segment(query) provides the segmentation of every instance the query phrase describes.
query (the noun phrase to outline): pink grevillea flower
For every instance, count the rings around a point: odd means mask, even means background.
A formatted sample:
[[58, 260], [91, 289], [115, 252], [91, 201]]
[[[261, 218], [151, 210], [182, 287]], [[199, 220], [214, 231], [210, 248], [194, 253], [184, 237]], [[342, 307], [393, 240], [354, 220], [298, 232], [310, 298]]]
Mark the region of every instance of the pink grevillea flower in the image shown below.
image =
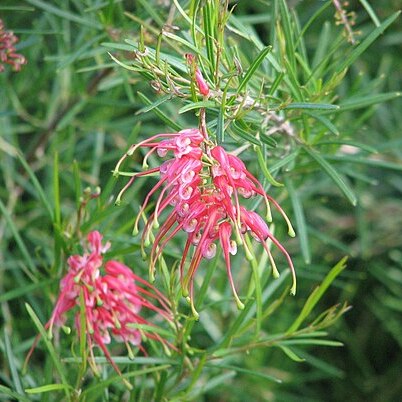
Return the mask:
[[[112, 359], [106, 345], [110, 343], [112, 336], [116, 341], [125, 343], [130, 356], [133, 356], [130, 344], [143, 350], [141, 343], [143, 337], [168, 343], [155, 332], [143, 330], [139, 327], [144, 324], [149, 328], [153, 326], [140, 315], [143, 307], [168, 320], [172, 320], [168, 300], [150, 284], [138, 276], [134, 274], [132, 270], [120, 262], [111, 260], [104, 263], [102, 254], [108, 250], [110, 243], [102, 244], [102, 236], [99, 232], [95, 231], [88, 234], [89, 250], [82, 255], [73, 255], [68, 260], [69, 270], [60, 283], [60, 292], [50, 319], [45, 326], [51, 335], [54, 326], [62, 326], [66, 321], [69, 310], [75, 310], [75, 324], [79, 332], [85, 331], [91, 357], [89, 361], [95, 370], [93, 350], [94, 346], [98, 346], [117, 372], [121, 374], [119, 369]], [[83, 323], [81, 315], [82, 310], [85, 318]], [[157, 302], [160, 307], [155, 306], [152, 301]]]
[[[177, 133], [156, 135], [132, 146], [116, 166], [115, 173], [119, 175], [119, 169], [123, 161], [136, 150], [140, 148], [148, 149], [144, 161], [155, 151], [161, 158], [171, 153], [173, 157], [165, 161], [158, 167], [131, 174], [131, 179], [118, 196], [118, 202], [123, 193], [132, 183], [138, 177], [159, 173], [159, 180], [147, 195], [135, 222], [134, 232], [138, 234], [138, 225], [142, 216], [145, 220], [145, 226], [142, 236], [143, 255], [146, 255], [144, 248], [152, 243], [150, 269], [150, 276], [153, 280], [156, 264], [168, 242], [179, 232], [185, 232], [187, 236], [180, 265], [180, 273], [183, 295], [189, 297], [193, 314], [197, 316], [193, 302], [193, 280], [202, 259], [210, 259], [215, 256], [217, 245], [221, 247], [225, 261], [228, 277], [233, 294], [239, 308], [244, 307], [237, 294], [231, 272], [231, 263], [230, 256], [237, 253], [237, 246], [243, 245], [247, 259], [254, 259], [248, 238], [248, 234], [264, 246], [276, 278], [279, 274], [267, 242], [269, 239], [285, 257], [293, 275], [293, 284], [290, 292], [294, 295], [296, 288], [296, 278], [292, 261], [286, 250], [270, 231], [264, 219], [255, 212], [247, 210], [240, 202], [242, 198], [262, 196], [267, 208], [267, 220], [271, 221], [270, 202], [282, 214], [288, 225], [289, 234], [295, 236], [290, 222], [283, 210], [273, 198], [266, 193], [261, 184], [247, 169], [244, 163], [237, 157], [226, 152], [223, 147], [215, 145], [203, 136], [199, 129], [186, 129]], [[146, 219], [144, 214], [152, 196], [159, 191], [153, 213]], [[159, 223], [159, 215], [170, 206], [170, 211], [162, 224]], [[193, 248], [189, 265], [185, 268], [191, 248]], [[154, 234], [153, 229], [159, 230]]]
[[5, 30], [4, 23], [0, 18], [0, 72], [3, 72], [5, 70], [4, 63], [11, 65], [14, 71], [20, 71], [22, 65], [26, 64], [26, 58], [20, 54], [16, 53], [15, 44], [19, 39], [10, 31]]

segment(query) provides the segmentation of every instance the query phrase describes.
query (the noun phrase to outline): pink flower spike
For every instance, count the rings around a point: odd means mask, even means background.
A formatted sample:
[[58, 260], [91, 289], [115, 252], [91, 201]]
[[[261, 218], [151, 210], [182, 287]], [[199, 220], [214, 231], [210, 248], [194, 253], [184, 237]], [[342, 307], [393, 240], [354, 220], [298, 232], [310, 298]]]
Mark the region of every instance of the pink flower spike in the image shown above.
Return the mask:
[[[179, 266], [180, 280], [183, 296], [188, 298], [194, 316], [198, 317], [193, 301], [194, 279], [197, 271], [203, 259], [211, 259], [215, 257], [217, 245], [222, 248], [224, 256], [228, 278], [234, 297], [239, 308], [244, 307], [237, 294], [231, 272], [230, 254], [236, 254], [238, 245], [242, 245], [247, 259], [251, 261], [254, 257], [247, 236], [248, 232], [262, 245], [267, 253], [275, 277], [279, 275], [276, 265], [266, 241], [270, 239], [285, 256], [291, 269], [293, 277], [292, 294], [295, 290], [295, 278], [294, 269], [289, 254], [270, 232], [266, 222], [255, 212], [249, 211], [240, 205], [240, 199], [260, 196], [264, 198], [269, 212], [269, 202], [273, 203], [288, 223], [289, 233], [293, 234], [290, 222], [277, 202], [265, 192], [260, 182], [249, 172], [240, 158], [229, 153], [221, 146], [214, 145], [198, 128], [191, 128], [177, 133], [156, 135], [131, 147], [132, 151], [138, 148], [147, 147], [157, 151], [157, 155], [162, 158], [170, 154], [172, 158], [162, 162], [159, 168], [160, 179], [147, 195], [136, 222], [136, 227], [152, 197], [158, 191], [153, 212], [146, 221], [141, 240], [141, 249], [144, 257], [146, 247], [153, 242], [150, 258], [150, 278], [153, 279], [157, 263], [168, 244], [179, 232], [184, 232], [187, 237]], [[191, 64], [193, 73], [197, 73], [194, 56], [187, 54], [187, 60]], [[173, 208], [160, 226], [159, 223], [164, 211], [170, 207]], [[235, 235], [236, 242], [230, 238]], [[198, 79], [202, 77], [198, 70]], [[186, 269], [187, 259], [190, 260]], [[201, 120], [200, 127], [204, 127]]]
[[[157, 340], [165, 346], [175, 349], [173, 345], [151, 330], [140, 329], [142, 324], [151, 327], [154, 325], [140, 316], [141, 309], [147, 309], [168, 321], [172, 319], [170, 304], [167, 298], [146, 281], [134, 274], [130, 268], [119, 262], [111, 260], [104, 264], [102, 254], [110, 247], [110, 243], [102, 244], [102, 236], [98, 231], [93, 231], [87, 236], [89, 250], [82, 255], [71, 256], [68, 260], [69, 270], [60, 283], [60, 292], [50, 319], [44, 327], [51, 332], [54, 326], [62, 326], [66, 320], [66, 314], [71, 310], [75, 310], [75, 322], [78, 332], [85, 331], [87, 342], [90, 347], [90, 364], [96, 372], [96, 365], [94, 361], [93, 347], [98, 346], [102, 351], [117, 373], [121, 376], [121, 372], [112, 359], [106, 345], [110, 343], [112, 338], [126, 344], [129, 355], [133, 355], [130, 345], [141, 348], [141, 342], [143, 338]], [[81, 327], [80, 309], [85, 308], [85, 319], [84, 328]], [[36, 344], [35, 342], [29, 353], [28, 358]], [[126, 385], [131, 386], [127, 381]]]

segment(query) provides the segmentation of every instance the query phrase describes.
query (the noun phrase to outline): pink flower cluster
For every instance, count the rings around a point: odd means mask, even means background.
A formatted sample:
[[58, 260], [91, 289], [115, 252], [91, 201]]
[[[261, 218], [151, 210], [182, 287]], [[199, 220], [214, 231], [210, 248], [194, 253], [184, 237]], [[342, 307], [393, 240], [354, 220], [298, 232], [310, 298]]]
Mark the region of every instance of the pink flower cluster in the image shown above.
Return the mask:
[[[166, 160], [159, 167], [133, 174], [130, 180], [118, 197], [118, 202], [122, 194], [132, 183], [135, 178], [159, 172], [161, 178], [147, 195], [136, 220], [134, 232], [138, 232], [138, 225], [151, 198], [156, 192], [160, 191], [153, 213], [146, 221], [142, 237], [142, 245], [147, 246], [152, 242], [150, 272], [153, 277], [156, 262], [169, 241], [181, 230], [188, 234], [180, 265], [183, 296], [189, 296], [193, 312], [197, 316], [193, 303], [193, 279], [202, 259], [212, 259], [215, 255], [218, 243], [221, 247], [225, 259], [228, 278], [238, 307], [243, 309], [243, 304], [237, 295], [231, 272], [230, 255], [236, 254], [238, 244], [244, 247], [247, 258], [252, 259], [253, 255], [247, 237], [248, 233], [263, 245], [269, 257], [275, 277], [279, 275], [269, 247], [265, 241], [271, 240], [285, 256], [292, 271], [293, 277], [292, 293], [295, 293], [295, 275], [291, 257], [270, 231], [265, 221], [256, 212], [248, 210], [240, 204], [240, 199], [253, 197], [258, 195], [264, 198], [269, 216], [269, 201], [273, 204], [285, 218], [289, 226], [289, 234], [295, 234], [287, 217], [276, 201], [265, 192], [262, 185], [247, 169], [243, 162], [237, 157], [226, 152], [223, 147], [215, 145], [205, 138], [198, 129], [187, 129], [177, 133], [156, 135], [132, 146], [116, 167], [117, 174], [121, 164], [126, 157], [133, 154], [138, 148], [148, 148], [144, 161], [145, 166], [150, 155], [156, 152], [159, 157], [164, 157], [169, 153], [173, 154], [173, 158]], [[161, 226], [158, 220], [159, 216], [169, 206], [174, 207]], [[192, 245], [194, 249], [189, 266], [185, 275], [183, 270]], [[159, 229], [154, 237], [152, 229]]]
[[[140, 310], [144, 307], [157, 313], [168, 320], [172, 319], [168, 305], [169, 301], [151, 285], [133, 273], [131, 269], [117, 261], [107, 261], [104, 265], [102, 254], [110, 247], [110, 243], [102, 244], [102, 236], [97, 230], [88, 234], [89, 252], [79, 255], [73, 255], [68, 259], [69, 271], [61, 281], [60, 286], [60, 293], [49, 321], [45, 326], [51, 332], [54, 325], [62, 326], [66, 320], [66, 313], [76, 307], [75, 322], [76, 327], [81, 331], [80, 309], [85, 308], [85, 331], [93, 362], [93, 346], [97, 345], [101, 349], [116, 371], [121, 373], [113, 361], [106, 346], [111, 342], [111, 335], [117, 341], [125, 343], [130, 355], [131, 353], [130, 344], [141, 348], [142, 333], [148, 338], [164, 342], [157, 334], [139, 329], [136, 324], [152, 325], [140, 315]], [[161, 307], [157, 307], [146, 298], [156, 300]], [[104, 266], [105, 275], [100, 269]], [[139, 283], [145, 287], [140, 287]]]
[[0, 18], [0, 72], [3, 72], [5, 70], [4, 63], [11, 65], [14, 71], [20, 71], [22, 65], [26, 64], [26, 60], [24, 56], [15, 52], [14, 44], [18, 41], [18, 38], [10, 31], [5, 30], [4, 23]]

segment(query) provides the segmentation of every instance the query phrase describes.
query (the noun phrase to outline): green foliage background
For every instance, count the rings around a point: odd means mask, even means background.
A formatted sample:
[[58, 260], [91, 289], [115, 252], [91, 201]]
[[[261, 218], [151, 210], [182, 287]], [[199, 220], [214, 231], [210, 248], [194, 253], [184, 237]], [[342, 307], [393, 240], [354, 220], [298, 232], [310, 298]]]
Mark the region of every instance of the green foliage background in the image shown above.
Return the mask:
[[[245, 73], [250, 65], [257, 67], [244, 89], [256, 98], [278, 84], [274, 99], [262, 96], [270, 108], [294, 125], [295, 139], [280, 131], [261, 144], [265, 165], [284, 187], [268, 188], [292, 218], [298, 235], [294, 240], [286, 237], [285, 225], [275, 216], [277, 235], [293, 255], [298, 277], [298, 291], [295, 298], [287, 297], [289, 277], [286, 270], [277, 282], [266, 272], [261, 277], [266, 285], [262, 290], [264, 319], [253, 314], [245, 318], [236, 340], [248, 344], [247, 334], [260, 326], [264, 339], [283, 333], [295, 322], [309, 295], [343, 256], [349, 256], [346, 269], [337, 277], [303, 325], [308, 330], [319, 315], [336, 304], [340, 313], [344, 301], [353, 307], [328, 330], [332, 339], [343, 343], [343, 348], [326, 338], [313, 342], [275, 343], [254, 349], [247, 349], [223, 362], [227, 367], [205, 366], [202, 372], [185, 373], [187, 380], [169, 390], [163, 389], [165, 356], [156, 366], [157, 375], [134, 374], [136, 389], [130, 396], [118, 385], [95, 387], [96, 379], [86, 378], [88, 393], [75, 398], [80, 400], [150, 400], [150, 389], [156, 388], [153, 400], [258, 401], [398, 401], [401, 394], [402, 352], [401, 295], [402, 287], [402, 177], [402, 102], [400, 98], [402, 62], [402, 30], [396, 0], [351, 2], [347, 10], [354, 10], [356, 39], [361, 44], [368, 43], [367, 51], [345, 41], [343, 25], [336, 25], [334, 3], [311, 0], [282, 2], [276, 1], [237, 2], [228, 29], [227, 53], [238, 59]], [[77, 1], [5, 0], [0, 3], [0, 19], [20, 37], [18, 49], [29, 61], [19, 74], [8, 72], [0, 74], [0, 258], [1, 348], [0, 399], [53, 401], [63, 397], [63, 387], [26, 395], [24, 390], [58, 382], [62, 374], [53, 375], [54, 363], [49, 351], [41, 342], [25, 374], [21, 373], [23, 361], [38, 330], [24, 306], [28, 302], [43, 324], [49, 318], [68, 255], [79, 251], [78, 243], [83, 233], [99, 228], [114, 243], [110, 257], [124, 256], [125, 263], [146, 275], [146, 262], [140, 261], [138, 239], [131, 236], [132, 220], [153, 180], [139, 181], [124, 198], [121, 207], [114, 206], [114, 200], [125, 181], [112, 177], [111, 170], [130, 144], [151, 134], [198, 124], [193, 109], [179, 115], [178, 110], [194, 102], [190, 97], [168, 101], [149, 86], [149, 71], [133, 58], [136, 44], [142, 39], [147, 47], [155, 48], [163, 24], [176, 25], [183, 31], [168, 31], [190, 42], [189, 26], [170, 1]], [[233, 306], [224, 271], [218, 269], [208, 291], [200, 292], [201, 323], [191, 322], [195, 369], [204, 355], [199, 350], [211, 351], [215, 345], [225, 345], [225, 335], [240, 314]], [[207, 117], [216, 123], [218, 136], [230, 150], [255, 140], [261, 118], [257, 110], [227, 121], [224, 139], [219, 124], [221, 101], [207, 109]], [[70, 383], [77, 366], [68, 361], [71, 341], [62, 331], [53, 343]], [[172, 39], [161, 42], [161, 51], [177, 58], [182, 76], [189, 78], [182, 54], [188, 50], [183, 42]], [[234, 261], [237, 282], [244, 297], [251, 279], [250, 270], [239, 255]], [[272, 54], [287, 73], [283, 79], [271, 66], [272, 58], [255, 65], [261, 50], [257, 44], [273, 46]], [[80, 221], [76, 215], [87, 187], [94, 191], [98, 185], [103, 189], [100, 197], [88, 202], [86, 212]], [[243, 155], [250, 169], [264, 178], [251, 146]], [[166, 258], [168, 266], [181, 254], [179, 240]], [[133, 368], [123, 359], [129, 370], [145, 370], [154, 367], [149, 360]], [[108, 52], [127, 66], [136, 66], [137, 72], [126, 70], [111, 60]], [[115, 375], [105, 366], [103, 381]], [[177, 368], [167, 370], [168, 384]], [[213, 268], [204, 266], [202, 273], [207, 276]], [[125, 356], [125, 351], [115, 348], [115, 355]], [[179, 2], [185, 11], [190, 2]], [[131, 166], [140, 170], [140, 159]], [[153, 109], [146, 112], [147, 98]], [[231, 90], [240, 82], [235, 76]], [[146, 27], [140, 39], [140, 25]], [[258, 268], [265, 272], [263, 259]]]

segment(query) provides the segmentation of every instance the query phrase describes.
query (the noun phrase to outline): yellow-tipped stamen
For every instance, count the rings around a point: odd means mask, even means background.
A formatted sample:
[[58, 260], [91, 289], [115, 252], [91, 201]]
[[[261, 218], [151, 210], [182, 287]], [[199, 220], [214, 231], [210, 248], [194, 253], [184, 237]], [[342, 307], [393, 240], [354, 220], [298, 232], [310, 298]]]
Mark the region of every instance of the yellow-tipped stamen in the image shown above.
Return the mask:
[[145, 156], [144, 157], [142, 165], [142, 167], [144, 170], [148, 169], [149, 166], [147, 162], [150, 155], [155, 151], [156, 147], [152, 148], [151, 149], [151, 150], [147, 152]]
[[192, 298], [188, 297], [188, 298], [190, 302], [190, 307], [194, 318], [197, 322], [199, 319], [199, 314], [195, 308], [194, 303]]
[[165, 353], [168, 357], [172, 356], [171, 350], [169, 349], [167, 345], [166, 345], [162, 342], [161, 342], [163, 349]]
[[290, 294], [294, 296], [296, 293], [296, 279], [294, 279], [290, 292]]
[[152, 225], [154, 229], [158, 229], [160, 226], [157, 216], [156, 214], [153, 220], [153, 224]]
[[235, 291], [234, 296], [236, 303], [238, 309], [240, 310], [244, 310], [245, 306], [241, 301], [238, 296], [236, 292]]
[[79, 282], [81, 279], [82, 274], [83, 276], [84, 271], [85, 270], [81, 270], [74, 278], [74, 282], [76, 283], [80, 283]]
[[142, 243], [141, 246], [141, 256], [144, 261], [147, 259], [147, 254], [144, 249]]
[[95, 377], [100, 377], [100, 374], [97, 366], [95, 361], [95, 357], [93, 353], [93, 349], [91, 346], [89, 349], [90, 353], [90, 357], [89, 357], [88, 361], [93, 373], [94, 373]]
[[235, 223], [234, 225], [236, 238], [236, 242], [238, 246], [240, 246], [244, 244], [241, 232], [239, 226]]
[[126, 190], [131, 186], [134, 181], [135, 177], [136, 176], [134, 176], [130, 178], [130, 179], [122, 189], [117, 196], [115, 201], [115, 205], [120, 205], [121, 201], [121, 199]]
[[155, 280], [155, 271], [156, 271], [154, 267], [152, 268], [150, 268], [149, 273], [149, 279], [152, 284]]
[[151, 245], [150, 237], [149, 232], [150, 234], [150, 230], [149, 229], [146, 233], [146, 235], [144, 241], [144, 245], [145, 247], [149, 247], [150, 243]]
[[121, 329], [121, 324], [117, 316], [116, 316], [114, 311], [111, 312], [111, 313], [113, 317], [113, 321], [115, 325], [116, 329]]
[[296, 234], [292, 225], [289, 219], [285, 213], [283, 213], [283, 216], [288, 226], [288, 233], [290, 237], [295, 237], [296, 235]]
[[133, 387], [128, 381], [128, 380], [123, 377], [121, 377], [122, 380], [124, 384], [130, 392], [133, 388]]
[[268, 199], [265, 196], [264, 199], [266, 203], [266, 219], [270, 224], [273, 221], [271, 209]]
[[121, 165], [128, 156], [128, 153], [127, 153], [123, 155], [117, 163], [114, 170], [113, 171], [113, 175], [114, 177], [118, 177], [119, 175], [119, 169]]
[[275, 279], [279, 278], [280, 274], [278, 270], [274, 259], [269, 249], [270, 248], [267, 248], [267, 252], [269, 259], [272, 270], [272, 274]]

